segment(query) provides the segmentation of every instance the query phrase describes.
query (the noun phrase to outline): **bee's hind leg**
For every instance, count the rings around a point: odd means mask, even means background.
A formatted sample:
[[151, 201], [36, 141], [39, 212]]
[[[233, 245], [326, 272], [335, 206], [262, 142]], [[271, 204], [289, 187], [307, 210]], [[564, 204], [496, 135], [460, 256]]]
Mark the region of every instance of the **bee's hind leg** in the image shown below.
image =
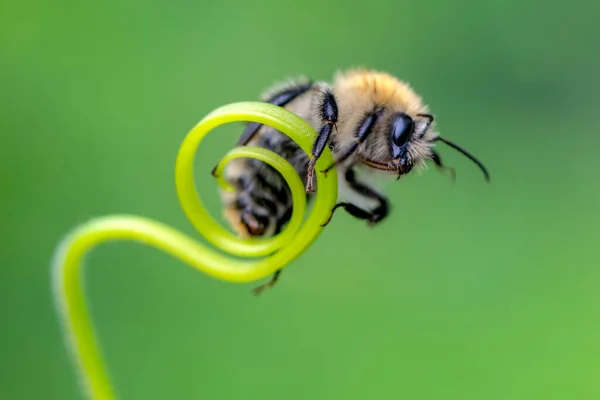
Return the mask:
[[[252, 290], [253, 294], [258, 296], [259, 295], [267, 289], [271, 288], [276, 284], [280, 277], [282, 270], [280, 269], [276, 271], [275, 271], [273, 275], [271, 277], [269, 281], [257, 287]], [[283, 224], [278, 224], [273, 234], [274, 236], [278, 235], [281, 231], [283, 227]]]
[[279, 278], [282, 270], [280, 269], [279, 269], [272, 275], [269, 281], [253, 289], [253, 294], [257, 295], [261, 294], [265, 289], [271, 288], [275, 285]]

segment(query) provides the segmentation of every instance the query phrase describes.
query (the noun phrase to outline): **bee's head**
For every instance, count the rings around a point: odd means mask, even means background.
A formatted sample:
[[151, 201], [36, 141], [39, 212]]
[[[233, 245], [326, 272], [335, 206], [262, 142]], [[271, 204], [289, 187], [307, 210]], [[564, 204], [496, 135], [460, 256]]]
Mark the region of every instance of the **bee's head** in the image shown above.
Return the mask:
[[399, 177], [407, 174], [416, 166], [422, 165], [430, 156], [435, 134], [429, 131], [430, 126], [433, 121], [433, 116], [426, 114], [417, 114], [414, 118], [403, 112], [396, 112], [387, 116], [380, 126], [378, 134], [374, 137], [370, 147], [362, 155], [363, 162], [368, 166], [395, 174]]
[[430, 129], [435, 118], [430, 114], [416, 114], [414, 118], [403, 112], [392, 113], [383, 127], [380, 144], [387, 144], [388, 152], [371, 152], [371, 154], [363, 154], [363, 163], [377, 169], [388, 171], [400, 177], [407, 174], [416, 166], [423, 166], [427, 160], [434, 160], [439, 167], [439, 158], [432, 149], [435, 142], [440, 141], [457, 150], [470, 159], [481, 169], [487, 181], [489, 181], [489, 173], [482, 163], [464, 149], [450, 141], [441, 137]]

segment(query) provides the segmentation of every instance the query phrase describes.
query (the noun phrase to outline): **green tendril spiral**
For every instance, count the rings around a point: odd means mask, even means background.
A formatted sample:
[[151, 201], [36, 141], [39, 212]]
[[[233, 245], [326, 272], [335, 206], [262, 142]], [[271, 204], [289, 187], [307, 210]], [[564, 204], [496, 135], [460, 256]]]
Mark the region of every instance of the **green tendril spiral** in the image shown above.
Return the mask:
[[[202, 140], [213, 128], [230, 122], [249, 121], [268, 125], [286, 134], [309, 155], [317, 134], [308, 123], [283, 108], [261, 102], [241, 102], [220, 107], [209, 114], [190, 131], [181, 146], [176, 163], [176, 188], [182, 208], [193, 225], [211, 244], [226, 254], [217, 251], [168, 226], [154, 220], [134, 215], [116, 215], [97, 218], [76, 228], [59, 245], [52, 264], [52, 283], [55, 302], [64, 330], [66, 341], [72, 353], [86, 392], [93, 399], [111, 400], [117, 397], [104, 364], [85, 301], [81, 271], [83, 257], [93, 247], [103, 242], [115, 240], [133, 240], [155, 247], [172, 255], [192, 267], [213, 277], [232, 282], [248, 282], [264, 278], [287, 265], [296, 258], [317, 238], [337, 199], [337, 176], [334, 168], [327, 175], [317, 174], [318, 189], [314, 206], [303, 224], [306, 207], [306, 200], [303, 184], [295, 169], [284, 159], [275, 153], [258, 147], [236, 147], [226, 154], [215, 169], [219, 185], [226, 190], [234, 190], [225, 183], [222, 172], [229, 161], [240, 157], [253, 158], [266, 162], [280, 172], [291, 189], [293, 200], [293, 211], [291, 219], [285, 230], [275, 237], [263, 239], [241, 239], [220, 226], [205, 209], [195, 187], [193, 168], [196, 151]], [[334, 161], [330, 152], [327, 148], [316, 164], [317, 171], [323, 170]], [[249, 260], [234, 258], [227, 254], [254, 259]]]

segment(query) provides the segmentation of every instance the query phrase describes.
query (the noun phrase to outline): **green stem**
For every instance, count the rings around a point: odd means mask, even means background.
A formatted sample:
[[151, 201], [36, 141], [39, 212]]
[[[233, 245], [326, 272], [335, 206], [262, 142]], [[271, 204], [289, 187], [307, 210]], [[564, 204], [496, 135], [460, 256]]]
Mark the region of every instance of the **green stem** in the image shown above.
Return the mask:
[[[281, 173], [291, 190], [294, 202], [293, 215], [286, 229], [277, 237], [264, 239], [241, 239], [220, 226], [205, 209], [194, 184], [193, 168], [196, 151], [205, 135], [216, 127], [229, 122], [252, 121], [271, 126], [288, 135], [309, 155], [316, 133], [312, 127], [300, 118], [285, 109], [264, 103], [245, 102], [227, 105], [217, 109], [208, 115], [191, 130], [181, 146], [176, 163], [176, 186], [181, 205], [192, 224], [211, 244], [226, 253], [246, 257], [268, 257], [251, 260], [242, 260], [222, 254], [196, 241], [190, 237], [160, 222], [134, 215], [118, 215], [101, 217], [80, 226], [65, 238], [57, 249], [52, 266], [52, 282], [55, 302], [64, 330], [66, 339], [88, 395], [91, 399], [113, 400], [116, 396], [105, 367], [85, 302], [81, 274], [83, 257], [90, 249], [103, 242], [115, 240], [131, 240], [141, 242], [165, 251], [196, 269], [216, 278], [233, 282], [248, 282], [263, 278], [286, 266], [303, 252], [318, 236], [322, 229], [320, 225], [326, 220], [337, 199], [337, 177], [335, 169], [326, 175], [317, 174], [318, 189], [314, 206], [304, 224], [302, 222], [306, 209], [306, 202], [303, 185], [294, 168], [284, 159], [275, 153], [256, 147], [236, 147], [220, 161], [216, 171], [219, 185], [228, 190], [232, 190], [222, 178], [224, 166], [231, 160], [242, 157], [256, 158], [268, 163]], [[327, 148], [317, 163], [317, 170], [322, 170], [334, 162], [330, 152]]]

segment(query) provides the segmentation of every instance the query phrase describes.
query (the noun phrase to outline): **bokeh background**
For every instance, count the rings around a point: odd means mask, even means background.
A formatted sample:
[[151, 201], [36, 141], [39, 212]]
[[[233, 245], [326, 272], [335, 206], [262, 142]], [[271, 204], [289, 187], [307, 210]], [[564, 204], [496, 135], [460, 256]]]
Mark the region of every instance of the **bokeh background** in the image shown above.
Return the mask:
[[[105, 244], [87, 260], [86, 287], [111, 374], [122, 399], [528, 399], [600, 399], [600, 161], [597, 154], [600, 143], [599, 8], [596, 1], [574, 0], [562, 5], [532, 0], [481, 2], [476, 0], [391, 2], [301, 1], [210, 2], [158, 1], [48, 2], [33, 0], [0, 4], [0, 187], [0, 399], [75, 399], [82, 398], [62, 340], [50, 294], [49, 265], [56, 244], [71, 228], [93, 217], [113, 213], [133, 213], [154, 218], [194, 235], [177, 202], [173, 181], [175, 156], [186, 133], [210, 110], [230, 102], [254, 99], [272, 82], [301, 74], [328, 80], [337, 69], [361, 65], [387, 71], [409, 81], [434, 110], [440, 131], [480, 157], [492, 171], [492, 184], [486, 184], [473, 164], [447, 147], [441, 150], [444, 160], [458, 171], [455, 185], [433, 168], [388, 187], [394, 208], [391, 217], [375, 230], [341, 212], [319, 240], [285, 271], [277, 288], [256, 299], [249, 292], [256, 284], [232, 284], [214, 280], [153, 249], [130, 243]], [[213, 213], [220, 214], [216, 186], [207, 172], [235, 141], [243, 126], [239, 124], [217, 129], [198, 152], [198, 185]]]

